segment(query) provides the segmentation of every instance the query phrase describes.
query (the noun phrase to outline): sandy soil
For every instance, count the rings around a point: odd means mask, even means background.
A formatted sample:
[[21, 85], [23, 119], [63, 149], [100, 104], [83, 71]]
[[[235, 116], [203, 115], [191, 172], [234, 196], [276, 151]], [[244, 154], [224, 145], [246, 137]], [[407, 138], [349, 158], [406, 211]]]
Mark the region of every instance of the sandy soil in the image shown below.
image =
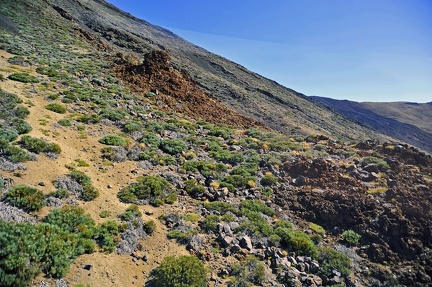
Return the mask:
[[[100, 150], [103, 146], [97, 141], [104, 133], [119, 132], [111, 127], [100, 125], [95, 126], [87, 125], [84, 133], [77, 130], [76, 126], [68, 127], [61, 127], [54, 124], [61, 118], [71, 118], [71, 113], [57, 114], [44, 108], [49, 103], [45, 97], [51, 92], [39, 84], [26, 84], [6, 79], [0, 82], [0, 88], [8, 92], [16, 94], [23, 100], [30, 113], [26, 119], [34, 129], [28, 135], [38, 138], [42, 138], [60, 145], [62, 152], [54, 161], [43, 155], [38, 155], [38, 161], [26, 162], [27, 169], [13, 173], [0, 171], [3, 176], [13, 178], [17, 184], [27, 184], [38, 188], [47, 193], [55, 190], [53, 182], [57, 177], [68, 173], [67, 166], [73, 164], [77, 158], [88, 162], [90, 167], [78, 167], [78, 169], [86, 173], [92, 180], [94, 186], [100, 191], [100, 195], [95, 201], [79, 203], [96, 221], [101, 222], [105, 220], [99, 217], [100, 210], [108, 210], [112, 213], [108, 219], [115, 219], [116, 215], [124, 211], [128, 205], [119, 202], [116, 195], [120, 189], [135, 181], [136, 177], [150, 171], [136, 170], [136, 163], [132, 162], [116, 163], [112, 166], [103, 166]], [[151, 270], [157, 267], [164, 256], [187, 254], [186, 248], [166, 239], [167, 229], [157, 218], [160, 214], [167, 213], [172, 209], [178, 208], [174, 205], [157, 208], [150, 206], [139, 206], [143, 212], [148, 211], [150, 215], [142, 215], [145, 221], [152, 219], [157, 225], [156, 232], [141, 242], [144, 247], [144, 251], [139, 251], [137, 255], [141, 256], [146, 255], [148, 259], [146, 263], [142, 260], [133, 263], [131, 255], [106, 254], [97, 252], [80, 256], [73, 262], [70, 271], [64, 279], [72, 286], [79, 284], [88, 285], [93, 287], [104, 286], [142, 286], [148, 281]], [[35, 67], [22, 67], [10, 64], [6, 61], [12, 55], [0, 49], [0, 72], [5, 77], [14, 72], [27, 72], [35, 76], [42, 77], [35, 72]], [[33, 282], [36, 286], [41, 280], [53, 283], [51, 279], [45, 278], [41, 275]], [[49, 213], [49, 208], [45, 208], [35, 216], [42, 217]], [[139, 173], [131, 173], [132, 169]]]

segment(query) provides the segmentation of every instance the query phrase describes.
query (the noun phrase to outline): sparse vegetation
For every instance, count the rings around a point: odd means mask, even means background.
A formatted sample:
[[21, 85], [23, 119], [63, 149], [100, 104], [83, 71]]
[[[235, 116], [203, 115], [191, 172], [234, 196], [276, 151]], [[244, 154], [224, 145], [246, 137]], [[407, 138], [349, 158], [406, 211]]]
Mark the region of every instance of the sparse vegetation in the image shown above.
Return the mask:
[[100, 143], [108, 145], [117, 146], [125, 146], [126, 144], [126, 143], [125, 139], [118, 135], [112, 134], [102, 137], [99, 141]]
[[44, 107], [48, 110], [55, 112], [55, 113], [64, 114], [67, 112], [67, 108], [63, 105], [55, 103], [51, 103]]
[[8, 78], [12, 80], [21, 82], [26, 83], [38, 83], [39, 81], [36, 77], [32, 76], [27, 73], [12, 73]]
[[361, 235], [352, 230], [347, 230], [342, 233], [342, 239], [347, 243], [350, 245], [357, 245], [361, 237]]
[[160, 149], [164, 150], [163, 151], [168, 153], [172, 155], [176, 155], [181, 153], [182, 152], [187, 150], [187, 146], [186, 145], [182, 140], [176, 139], [171, 140], [169, 139], [165, 139], [167, 140], [162, 140], [159, 145]]
[[156, 286], [161, 287], [202, 287], [206, 286], [207, 279], [206, 272], [204, 265], [199, 259], [194, 256], [180, 256], [178, 257], [170, 256], [163, 259], [160, 265], [156, 270], [156, 274], [154, 279]]
[[157, 176], [144, 176], [137, 179], [137, 183], [131, 185], [121, 190], [118, 194], [118, 198], [123, 202], [128, 203], [132, 203], [137, 202], [140, 200], [147, 200], [151, 204], [155, 206], [159, 206], [164, 203], [171, 204], [177, 200], [177, 194], [175, 188], [165, 179], [161, 177]]
[[4, 196], [3, 199], [9, 203], [13, 205], [23, 209], [27, 211], [37, 211], [41, 209], [45, 204], [44, 193], [36, 188], [25, 185], [16, 185], [9, 190]]

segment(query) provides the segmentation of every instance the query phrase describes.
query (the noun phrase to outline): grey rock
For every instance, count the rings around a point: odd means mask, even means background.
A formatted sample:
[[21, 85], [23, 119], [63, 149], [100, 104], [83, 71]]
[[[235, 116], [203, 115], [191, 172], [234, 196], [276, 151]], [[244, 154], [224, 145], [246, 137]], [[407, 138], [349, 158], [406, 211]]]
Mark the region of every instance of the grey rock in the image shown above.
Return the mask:
[[243, 236], [239, 239], [239, 243], [241, 247], [246, 249], [250, 251], [253, 249], [252, 243], [250, 237], [248, 236]]
[[199, 235], [193, 235], [190, 239], [186, 247], [187, 250], [192, 250], [196, 252], [198, 252], [200, 251], [202, 246], [204, 242], [204, 239]]

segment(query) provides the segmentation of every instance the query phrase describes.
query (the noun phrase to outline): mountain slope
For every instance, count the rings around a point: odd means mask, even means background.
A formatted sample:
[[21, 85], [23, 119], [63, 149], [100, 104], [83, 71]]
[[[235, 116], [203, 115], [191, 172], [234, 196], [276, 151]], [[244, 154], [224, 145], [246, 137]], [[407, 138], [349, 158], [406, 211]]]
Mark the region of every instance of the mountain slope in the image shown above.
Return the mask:
[[[170, 33], [120, 11], [103, 1], [81, 0], [0, 1], [0, 285], [17, 287], [78, 286], [167, 286], [166, 281], [182, 269], [180, 281], [196, 282], [196, 271], [206, 269], [197, 276], [212, 286], [428, 286], [432, 284], [432, 200], [432, 157], [408, 145], [374, 139], [374, 134], [306, 98], [187, 43]], [[271, 123], [287, 134], [270, 129], [259, 118], [269, 122], [281, 111], [289, 124]], [[230, 100], [234, 94], [239, 103], [255, 102], [249, 112], [239, 112]], [[170, 255], [185, 255], [184, 264], [165, 268]], [[239, 88], [245, 78], [255, 79], [245, 87], [252, 93], [226, 94]], [[194, 64], [190, 60], [200, 53], [206, 55]], [[270, 108], [271, 114], [265, 115], [258, 112]], [[208, 65], [210, 70], [199, 70]]]
[[104, 1], [94, 1], [78, 2], [61, 0], [52, 2], [58, 12], [66, 21], [70, 21], [86, 32], [99, 37], [117, 49], [133, 53], [142, 59], [144, 54], [154, 50], [163, 50], [169, 54], [173, 67], [180, 70], [186, 70], [202, 89], [238, 111], [259, 121], [274, 129], [287, 133], [298, 133], [303, 134], [318, 133], [340, 138], [350, 139], [367, 138], [371, 136], [380, 137], [378, 133], [350, 121], [343, 117], [315, 104], [303, 95], [280, 85], [275, 82], [254, 73], [235, 63], [207, 51], [192, 44], [164, 29], [150, 24], [121, 11]]
[[316, 100], [327, 105], [329, 107], [351, 119], [367, 126], [389, 136], [418, 147], [432, 153], [432, 124], [430, 120], [432, 117], [432, 103], [426, 103], [422, 104], [405, 102], [383, 103], [363, 102], [361, 103], [344, 100], [337, 100], [321, 97], [310, 97]]

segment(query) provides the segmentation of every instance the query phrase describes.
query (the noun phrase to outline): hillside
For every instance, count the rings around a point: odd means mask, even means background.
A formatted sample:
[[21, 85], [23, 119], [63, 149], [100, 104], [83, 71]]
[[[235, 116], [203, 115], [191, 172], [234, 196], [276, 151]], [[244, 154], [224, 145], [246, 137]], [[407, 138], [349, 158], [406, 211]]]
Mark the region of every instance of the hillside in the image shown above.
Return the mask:
[[173, 277], [187, 286], [431, 286], [432, 211], [432, 158], [423, 152], [358, 125], [305, 97], [181, 39], [170, 32], [133, 17], [100, 0], [52, 0], [14, 1], [0, 0], [0, 286], [175, 286]]
[[375, 102], [364, 102], [360, 103], [346, 100], [337, 100], [321, 97], [310, 97], [324, 104], [347, 117], [379, 132], [407, 143], [411, 144], [432, 153], [432, 125], [430, 121], [432, 117], [432, 103], [426, 103], [394, 102], [385, 103]]

